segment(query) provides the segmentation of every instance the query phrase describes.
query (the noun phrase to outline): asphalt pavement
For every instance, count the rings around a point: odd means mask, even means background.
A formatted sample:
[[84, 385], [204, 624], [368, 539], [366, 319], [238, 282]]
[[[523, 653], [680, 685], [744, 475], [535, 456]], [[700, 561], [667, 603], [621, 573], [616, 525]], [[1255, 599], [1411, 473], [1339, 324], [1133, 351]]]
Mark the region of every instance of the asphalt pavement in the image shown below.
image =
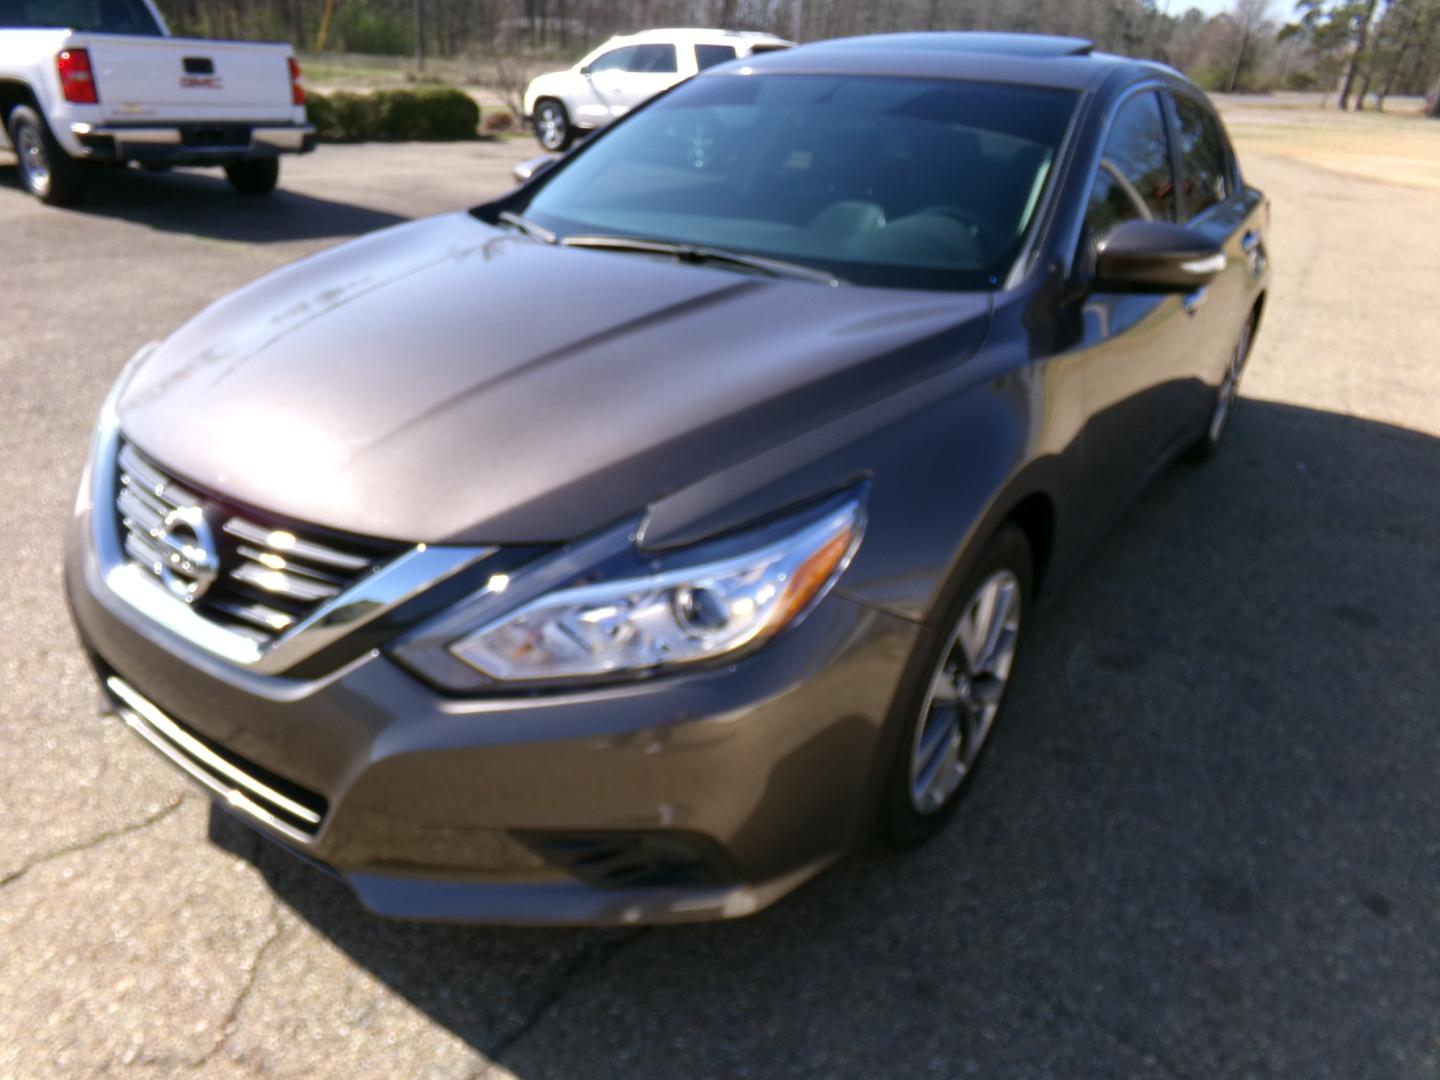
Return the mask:
[[98, 404], [127, 357], [224, 293], [305, 254], [406, 218], [464, 207], [500, 190], [533, 143], [332, 147], [286, 165], [282, 194], [248, 202], [206, 174], [120, 175], [79, 211], [44, 209], [0, 169], [0, 688], [0, 1076], [550, 1077], [1440, 1077], [1440, 263], [1440, 193], [1344, 176], [1267, 154], [1240, 136], [1249, 175], [1274, 198], [1274, 292], [1227, 445], [1212, 465], [1165, 472], [1043, 613], [994, 750], [952, 829], [913, 856], [858, 855], [759, 917], [730, 924], [650, 930], [527, 930], [391, 924], [369, 917], [345, 890], [227, 819], [114, 720], [104, 719], [61, 601], [61, 534]]

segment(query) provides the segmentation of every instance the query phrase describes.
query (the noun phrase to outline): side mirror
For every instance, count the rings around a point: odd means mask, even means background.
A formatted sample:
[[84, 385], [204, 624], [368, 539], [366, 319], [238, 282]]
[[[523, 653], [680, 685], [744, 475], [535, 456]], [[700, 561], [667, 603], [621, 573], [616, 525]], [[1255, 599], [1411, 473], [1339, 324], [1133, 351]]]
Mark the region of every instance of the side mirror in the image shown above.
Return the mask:
[[517, 184], [522, 184], [538, 176], [552, 167], [559, 158], [554, 155], [541, 155], [515, 165], [512, 170], [512, 176]]
[[1226, 266], [1226, 257], [1220, 248], [1196, 233], [1179, 225], [1165, 222], [1131, 221], [1117, 226], [1098, 246], [1095, 268], [1095, 286], [1106, 291], [1140, 292], [1190, 292], [1211, 282]]

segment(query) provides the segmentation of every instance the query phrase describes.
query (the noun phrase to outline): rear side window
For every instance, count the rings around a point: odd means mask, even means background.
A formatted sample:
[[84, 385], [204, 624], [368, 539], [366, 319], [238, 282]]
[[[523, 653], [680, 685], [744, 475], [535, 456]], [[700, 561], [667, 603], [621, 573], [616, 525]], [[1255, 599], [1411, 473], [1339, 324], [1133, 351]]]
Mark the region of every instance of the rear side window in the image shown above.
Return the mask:
[[1178, 139], [1182, 162], [1183, 182], [1187, 212], [1192, 217], [1228, 197], [1231, 192], [1230, 173], [1224, 140], [1216, 120], [1206, 107], [1185, 95], [1175, 95], [1175, 102], [1179, 120]]
[[648, 44], [633, 47], [631, 59], [624, 70], [639, 73], [674, 73], [678, 70], [676, 48], [670, 44]]
[[736, 59], [737, 54], [734, 46], [707, 44], [697, 44], [695, 48], [697, 67], [701, 70]]
[[1090, 243], [1096, 243], [1121, 223], [1132, 220], [1176, 221], [1174, 179], [1160, 95], [1153, 91], [1139, 94], [1124, 102], [1116, 114], [1104, 148], [1085, 219], [1086, 233]]
[[161, 29], [141, 0], [0, 0], [0, 29], [50, 28], [134, 36], [161, 36]]

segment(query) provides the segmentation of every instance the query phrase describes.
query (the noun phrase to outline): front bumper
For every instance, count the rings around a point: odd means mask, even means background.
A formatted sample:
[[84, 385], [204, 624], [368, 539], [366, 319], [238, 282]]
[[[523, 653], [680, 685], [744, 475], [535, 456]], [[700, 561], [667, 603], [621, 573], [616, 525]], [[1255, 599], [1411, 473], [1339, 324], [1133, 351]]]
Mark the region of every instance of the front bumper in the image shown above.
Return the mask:
[[72, 124], [69, 129], [87, 159], [105, 162], [186, 165], [227, 164], [245, 160], [275, 157], [283, 153], [304, 153], [314, 150], [316, 143], [315, 127], [307, 124], [197, 123], [152, 126]]
[[[865, 834], [878, 795], [887, 716], [919, 627], [831, 593], [803, 622], [737, 665], [598, 689], [543, 695], [456, 698], [439, 693], [375, 650], [322, 677], [302, 680], [256, 673], [203, 653], [139, 614], [105, 585], [90, 540], [90, 509], [82, 504], [72, 522], [66, 554], [67, 594], [77, 627], [122, 718], [255, 828], [337, 874], [378, 915], [415, 919], [606, 924], [689, 921], [741, 916], [763, 908], [827, 866]], [[311, 809], [318, 823], [287, 814], [195, 749], [195, 744], [268, 789]]]

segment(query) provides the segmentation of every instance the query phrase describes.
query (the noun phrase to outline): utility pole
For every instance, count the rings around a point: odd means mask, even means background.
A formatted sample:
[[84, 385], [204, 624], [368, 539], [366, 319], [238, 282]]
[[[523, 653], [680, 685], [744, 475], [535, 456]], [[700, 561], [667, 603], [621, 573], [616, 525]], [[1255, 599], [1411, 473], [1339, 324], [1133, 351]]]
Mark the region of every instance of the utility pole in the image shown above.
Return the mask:
[[424, 61], [423, 20], [423, 0], [413, 0], [413, 29], [416, 69], [417, 73], [423, 71]]

